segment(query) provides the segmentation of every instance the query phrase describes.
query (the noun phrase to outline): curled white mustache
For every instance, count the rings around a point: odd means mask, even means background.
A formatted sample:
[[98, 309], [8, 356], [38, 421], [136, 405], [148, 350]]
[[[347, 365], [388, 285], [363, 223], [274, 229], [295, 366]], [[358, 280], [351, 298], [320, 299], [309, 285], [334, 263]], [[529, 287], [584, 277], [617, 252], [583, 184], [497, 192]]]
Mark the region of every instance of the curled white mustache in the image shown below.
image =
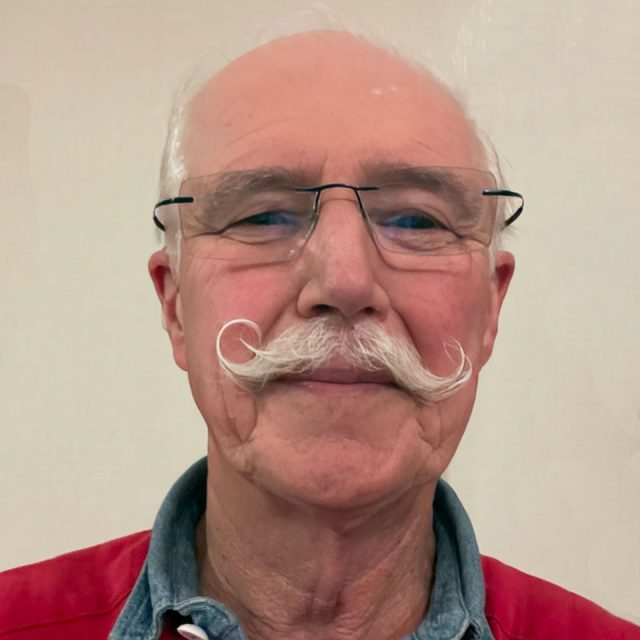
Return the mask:
[[[284, 376], [306, 375], [336, 360], [342, 365], [352, 367], [356, 370], [373, 372], [386, 371], [392, 376], [396, 385], [422, 403], [430, 404], [446, 399], [468, 382], [472, 372], [472, 365], [459, 342], [452, 340], [442, 346], [454, 365], [454, 370], [449, 376], [437, 376], [423, 366], [419, 353], [409, 342], [389, 335], [378, 323], [372, 322], [361, 323], [351, 327], [330, 317], [320, 317], [302, 322], [289, 328], [263, 347], [254, 347], [241, 340], [242, 344], [253, 354], [254, 358], [242, 363], [233, 363], [222, 354], [221, 345], [222, 334], [230, 327], [236, 325], [246, 326], [254, 330], [261, 340], [262, 334], [258, 325], [247, 319], [234, 319], [224, 324], [217, 335], [216, 352], [223, 369], [234, 382], [251, 391], [259, 390], [269, 382]], [[451, 351], [456, 352], [460, 362], [455, 366]]]

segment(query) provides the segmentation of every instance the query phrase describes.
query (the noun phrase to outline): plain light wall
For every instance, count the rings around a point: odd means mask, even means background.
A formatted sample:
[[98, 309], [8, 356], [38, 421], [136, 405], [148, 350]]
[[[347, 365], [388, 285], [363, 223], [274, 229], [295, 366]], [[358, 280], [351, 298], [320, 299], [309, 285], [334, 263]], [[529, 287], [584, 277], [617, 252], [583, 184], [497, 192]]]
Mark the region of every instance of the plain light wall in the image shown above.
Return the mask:
[[[2, 410], [0, 568], [7, 568], [150, 527], [162, 497], [179, 474], [206, 450], [205, 428], [191, 398], [185, 375], [174, 366], [146, 268], [147, 256], [159, 245], [150, 220], [170, 96], [190, 64], [209, 46], [228, 48], [278, 15], [307, 5], [293, 1], [246, 0], [240, 4], [202, 0], [0, 1], [0, 394]], [[508, 245], [516, 253], [517, 270], [503, 313], [497, 347], [481, 381], [478, 402], [462, 446], [447, 476], [471, 513], [482, 551], [585, 595], [622, 615], [640, 622], [640, 290], [639, 140], [640, 122], [640, 3], [625, 1], [553, 0], [526, 3], [503, 0], [402, 0], [391, 3], [335, 0], [326, 3], [352, 20], [430, 54], [439, 67], [463, 86], [472, 111], [501, 151], [512, 186], [526, 194], [526, 211]]]

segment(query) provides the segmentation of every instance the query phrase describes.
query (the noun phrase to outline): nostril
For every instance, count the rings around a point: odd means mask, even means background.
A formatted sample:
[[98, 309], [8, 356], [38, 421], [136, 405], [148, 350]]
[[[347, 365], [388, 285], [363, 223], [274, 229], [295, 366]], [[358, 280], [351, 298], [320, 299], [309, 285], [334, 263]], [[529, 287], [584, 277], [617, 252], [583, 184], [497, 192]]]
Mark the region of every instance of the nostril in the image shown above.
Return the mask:
[[334, 308], [327, 304], [316, 304], [314, 308], [318, 314], [325, 315], [333, 310], [333, 309]]
[[[326, 315], [336, 313], [340, 314], [341, 312], [338, 308], [328, 304], [318, 304], [313, 306], [313, 310], [316, 315]], [[377, 309], [373, 306], [365, 306], [361, 311], [362, 314], [366, 316], [373, 316], [377, 314]]]

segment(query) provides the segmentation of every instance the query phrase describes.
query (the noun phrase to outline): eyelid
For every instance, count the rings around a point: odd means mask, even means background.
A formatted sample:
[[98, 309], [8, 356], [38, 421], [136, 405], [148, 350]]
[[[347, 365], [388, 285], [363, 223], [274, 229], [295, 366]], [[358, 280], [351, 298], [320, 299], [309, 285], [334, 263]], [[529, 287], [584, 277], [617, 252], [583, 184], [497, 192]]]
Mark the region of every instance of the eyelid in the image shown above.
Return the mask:
[[249, 215], [239, 219], [234, 222], [236, 224], [263, 217], [270, 216], [287, 219], [299, 219], [307, 217], [305, 214], [298, 213], [294, 211], [278, 210], [267, 210], [265, 211]]
[[[412, 213], [411, 212], [392, 214], [378, 220], [374, 219], [373, 222], [379, 226], [386, 227], [395, 226], [391, 223], [412, 218], [423, 220], [426, 220], [433, 224], [433, 227], [441, 229], [447, 229], [447, 226], [435, 216], [425, 212], [416, 211]], [[402, 227], [402, 225], [394, 225], [397, 226]]]

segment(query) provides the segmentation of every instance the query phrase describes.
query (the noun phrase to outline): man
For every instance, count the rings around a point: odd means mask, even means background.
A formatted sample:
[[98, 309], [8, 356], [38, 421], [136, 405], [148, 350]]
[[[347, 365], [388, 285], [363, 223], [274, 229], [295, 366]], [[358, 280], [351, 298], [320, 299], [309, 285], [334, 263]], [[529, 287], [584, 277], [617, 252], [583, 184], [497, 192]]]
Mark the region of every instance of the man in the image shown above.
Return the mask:
[[208, 456], [178, 480], [162, 507], [151, 536], [140, 534], [7, 574], [2, 582], [1, 638], [196, 638], [453, 639], [640, 638], [640, 630], [574, 595], [479, 556], [470, 522], [452, 490], [439, 479], [454, 454], [470, 415], [480, 370], [491, 355], [501, 306], [514, 270], [514, 256], [499, 249], [499, 231], [522, 212], [522, 197], [497, 185], [488, 155], [471, 122], [449, 92], [427, 72], [349, 33], [310, 32], [276, 40], [239, 58], [206, 82], [179, 114], [169, 138], [163, 197], [153, 216], [167, 235], [167, 248], [152, 255], [149, 266], [177, 364], [188, 373], [193, 395], [209, 429]]

